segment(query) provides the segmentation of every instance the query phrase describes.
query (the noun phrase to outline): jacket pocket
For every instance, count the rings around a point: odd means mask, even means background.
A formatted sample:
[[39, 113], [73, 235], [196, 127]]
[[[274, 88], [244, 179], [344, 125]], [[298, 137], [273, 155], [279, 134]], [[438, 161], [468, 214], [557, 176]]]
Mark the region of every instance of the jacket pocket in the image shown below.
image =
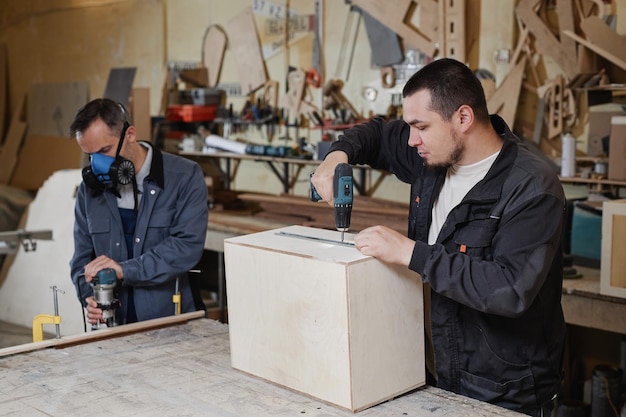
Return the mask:
[[461, 227], [455, 234], [454, 239], [458, 251], [466, 254], [474, 258], [490, 260], [492, 256], [491, 249], [492, 240], [497, 230], [499, 219], [495, 218], [487, 218], [485, 219], [475, 220]]
[[88, 218], [88, 227], [95, 253], [96, 256], [103, 254], [110, 256], [114, 256], [113, 246], [114, 244], [111, 234], [111, 221], [107, 218]]
[[521, 374], [519, 378], [506, 381], [493, 381], [489, 379], [475, 375], [465, 371], [461, 371], [460, 376], [460, 394], [505, 407], [513, 409], [521, 409], [537, 403], [534, 380], [532, 373], [528, 369], [525, 373]]

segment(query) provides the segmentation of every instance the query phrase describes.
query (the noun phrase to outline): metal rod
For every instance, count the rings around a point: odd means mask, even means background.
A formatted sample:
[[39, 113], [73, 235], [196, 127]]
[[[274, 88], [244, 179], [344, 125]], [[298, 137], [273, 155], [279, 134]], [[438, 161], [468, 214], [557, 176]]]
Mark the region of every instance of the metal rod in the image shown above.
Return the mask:
[[[54, 312], [55, 317], [59, 317], [58, 304], [58, 298], [57, 293], [60, 292], [63, 294], [66, 293], [62, 290], [58, 289], [56, 285], [49, 287], [53, 290]], [[60, 340], [60, 325], [55, 323], [56, 338]]]

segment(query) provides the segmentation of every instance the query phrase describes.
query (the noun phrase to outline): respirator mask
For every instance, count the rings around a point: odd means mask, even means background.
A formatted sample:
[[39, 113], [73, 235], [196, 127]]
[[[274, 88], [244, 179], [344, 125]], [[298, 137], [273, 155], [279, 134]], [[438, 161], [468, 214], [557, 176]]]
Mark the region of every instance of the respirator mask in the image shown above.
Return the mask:
[[120, 153], [129, 124], [125, 122], [121, 134], [115, 157], [104, 155], [97, 153], [91, 155], [90, 160], [91, 164], [82, 169], [83, 180], [88, 187], [96, 191], [108, 191], [120, 198], [120, 194], [117, 188], [120, 185], [127, 185], [134, 181], [135, 173], [135, 168], [132, 162], [120, 156]]

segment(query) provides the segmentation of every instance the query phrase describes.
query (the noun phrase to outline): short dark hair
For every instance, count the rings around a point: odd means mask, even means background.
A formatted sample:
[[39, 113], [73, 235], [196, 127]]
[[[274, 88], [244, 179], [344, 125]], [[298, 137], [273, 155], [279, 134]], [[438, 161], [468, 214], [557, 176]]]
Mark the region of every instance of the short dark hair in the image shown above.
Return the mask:
[[79, 109], [70, 126], [70, 136], [75, 138], [77, 134], [82, 134], [95, 120], [100, 119], [107, 125], [112, 132], [119, 135], [124, 127], [125, 123], [131, 124], [130, 116], [122, 104], [107, 98], [99, 98], [91, 101]]
[[405, 85], [402, 92], [404, 98], [422, 90], [428, 90], [431, 95], [430, 109], [440, 115], [447, 122], [461, 105], [469, 105], [473, 110], [478, 121], [482, 123], [489, 123], [489, 114], [482, 85], [474, 73], [462, 62], [449, 58], [440, 58], [426, 65], [412, 75]]

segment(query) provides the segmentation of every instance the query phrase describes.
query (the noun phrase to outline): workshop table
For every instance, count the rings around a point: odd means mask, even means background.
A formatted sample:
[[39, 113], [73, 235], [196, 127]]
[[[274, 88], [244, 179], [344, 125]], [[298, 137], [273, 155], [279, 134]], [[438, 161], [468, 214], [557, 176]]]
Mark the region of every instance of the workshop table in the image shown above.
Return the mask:
[[[200, 318], [176, 325], [62, 348], [49, 348], [7, 356], [0, 358], [0, 414], [11, 416], [122, 416], [221, 416], [225, 417], [266, 416], [289, 416], [330, 417], [351, 416], [355, 414], [236, 370], [230, 366], [228, 325], [208, 319]], [[389, 401], [359, 412], [357, 416], [430, 416], [521, 416], [521, 414], [432, 387], [423, 387]]]

